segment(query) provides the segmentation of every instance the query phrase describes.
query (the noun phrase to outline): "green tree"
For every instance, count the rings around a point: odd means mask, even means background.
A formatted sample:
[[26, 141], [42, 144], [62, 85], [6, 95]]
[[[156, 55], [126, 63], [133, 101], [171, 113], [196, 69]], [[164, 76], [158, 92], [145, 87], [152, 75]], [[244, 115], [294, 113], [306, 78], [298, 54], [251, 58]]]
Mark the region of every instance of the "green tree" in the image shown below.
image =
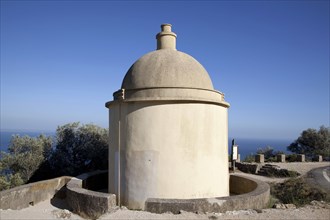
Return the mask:
[[281, 151], [274, 151], [274, 148], [270, 146], [267, 146], [263, 148], [258, 148], [256, 153], [259, 154], [264, 154], [265, 159], [271, 162], [272, 161], [276, 161], [276, 155], [285, 153]]
[[79, 121], [61, 126], [57, 128], [55, 140], [50, 137], [42, 135], [38, 137], [34, 138], [27, 136], [21, 137], [17, 135], [13, 136], [7, 153], [1, 151], [0, 158], [0, 190], [11, 188], [28, 182], [32, 182], [64, 175], [68, 175], [75, 176], [85, 172], [100, 169], [107, 169], [108, 161], [108, 130], [92, 124], [80, 125]]
[[52, 145], [52, 141], [51, 137], [47, 137], [43, 135], [33, 138], [34, 137], [14, 135], [11, 140], [10, 144], [8, 148], [8, 153], [4, 152], [1, 152], [0, 163], [0, 186], [1, 190], [9, 188], [26, 183], [44, 161], [46, 161], [50, 155]]
[[245, 162], [250, 163], [255, 162], [255, 155], [251, 153], [252, 154], [247, 155], [244, 159], [243, 162]]
[[311, 157], [315, 155], [321, 155], [324, 157], [329, 157], [330, 155], [330, 129], [329, 127], [321, 126], [319, 130], [309, 128], [309, 129], [303, 131], [299, 137], [292, 143], [287, 147], [288, 150], [292, 152], [300, 154], [304, 154], [309, 157]]
[[58, 127], [56, 133], [56, 146], [53, 150], [50, 160], [52, 169], [59, 175], [70, 175], [74, 176], [89, 171], [99, 169], [107, 169], [108, 147], [108, 130], [92, 124], [80, 125], [79, 121]]
[[274, 151], [273, 147], [269, 146], [267, 146], [263, 148], [258, 148], [256, 153], [259, 154], [264, 154], [265, 159], [268, 159], [274, 156], [273, 151]]

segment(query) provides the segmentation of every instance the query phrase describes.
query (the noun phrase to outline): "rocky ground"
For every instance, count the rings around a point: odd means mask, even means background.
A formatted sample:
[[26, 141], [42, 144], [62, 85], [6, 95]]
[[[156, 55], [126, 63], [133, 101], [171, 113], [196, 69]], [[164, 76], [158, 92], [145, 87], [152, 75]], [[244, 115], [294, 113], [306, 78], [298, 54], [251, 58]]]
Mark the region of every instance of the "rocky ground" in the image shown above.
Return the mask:
[[[298, 208], [288, 206], [276, 209], [275, 208], [259, 210], [249, 210], [229, 211], [225, 213], [200, 213], [200, 214], [185, 212], [183, 211], [181, 214], [175, 215], [171, 213], [157, 214], [141, 211], [137, 211], [127, 210], [125, 207], [121, 208], [117, 208], [110, 212], [100, 217], [99, 219], [208, 219], [212, 220], [223, 219], [314, 219], [323, 219], [330, 220], [330, 204], [314, 201], [309, 205]], [[82, 219], [81, 217], [72, 213], [66, 209], [67, 207], [64, 201], [59, 200], [54, 202], [46, 201], [39, 203], [34, 206], [20, 210], [0, 210], [0, 220], [9, 219]], [[273, 163], [283, 168], [297, 171], [303, 175], [315, 168], [319, 167], [330, 166], [330, 162], [314, 163]], [[273, 182], [284, 181], [284, 178], [279, 179], [247, 174], [239, 174], [242, 175], [248, 175], [251, 177], [256, 178], [268, 182]]]

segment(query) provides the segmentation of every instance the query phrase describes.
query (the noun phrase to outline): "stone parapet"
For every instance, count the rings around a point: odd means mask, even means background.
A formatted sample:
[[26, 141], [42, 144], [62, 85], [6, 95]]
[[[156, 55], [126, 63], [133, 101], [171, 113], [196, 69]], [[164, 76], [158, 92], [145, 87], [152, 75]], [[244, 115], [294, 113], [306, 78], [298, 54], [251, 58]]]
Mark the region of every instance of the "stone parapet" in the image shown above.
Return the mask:
[[56, 178], [23, 185], [8, 190], [0, 191], [0, 209], [6, 209], [19, 210], [49, 199], [53, 198], [54, 196], [65, 197], [65, 189], [66, 191], [65, 185], [70, 181], [72, 177], [65, 176]]
[[96, 219], [103, 214], [109, 211], [116, 206], [116, 195], [112, 194], [105, 193], [84, 189], [83, 186], [87, 186], [94, 189], [95, 185], [92, 183], [102, 182], [100, 181], [96, 181], [97, 177], [103, 178], [103, 176], [107, 174], [107, 171], [96, 171], [89, 173], [83, 174], [77, 177], [72, 179], [67, 185], [67, 201], [68, 205], [72, 208], [73, 212], [78, 214], [83, 217], [87, 218]]
[[264, 155], [265, 154], [259, 154], [255, 155], [255, 162], [258, 163], [264, 163], [265, 160]]
[[285, 154], [278, 154], [277, 157], [277, 162], [282, 162], [282, 163], [286, 162], [286, 158]]
[[305, 162], [305, 155], [303, 154], [298, 154], [297, 157], [297, 162]]
[[323, 160], [323, 159], [322, 155], [316, 155], [313, 159], [313, 161], [318, 162], [322, 162]]
[[230, 190], [232, 194], [235, 194], [235, 196], [223, 197], [209, 198], [193, 199], [163, 199], [151, 198], [147, 199], [145, 206], [145, 210], [151, 212], [156, 213], [160, 213], [171, 212], [176, 214], [180, 213], [181, 210], [191, 212], [222, 212], [245, 209], [261, 209], [267, 207], [269, 201], [270, 195], [270, 188], [268, 184], [264, 182], [250, 178], [245, 177], [237, 175], [230, 175]]

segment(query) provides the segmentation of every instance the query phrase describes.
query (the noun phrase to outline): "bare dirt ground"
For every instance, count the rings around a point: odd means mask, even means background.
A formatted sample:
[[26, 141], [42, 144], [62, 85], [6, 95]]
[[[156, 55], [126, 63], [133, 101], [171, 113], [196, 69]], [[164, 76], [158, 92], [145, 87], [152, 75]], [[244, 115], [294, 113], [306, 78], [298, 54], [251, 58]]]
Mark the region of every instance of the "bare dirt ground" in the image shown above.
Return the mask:
[[[212, 220], [221, 219], [308, 219], [319, 220], [323, 219], [330, 220], [330, 205], [322, 202], [314, 202], [311, 204], [300, 208], [288, 209], [274, 209], [252, 210], [229, 211], [225, 213], [208, 213], [198, 214], [186, 212], [182, 212], [181, 214], [175, 215], [171, 213], [157, 214], [141, 211], [137, 211], [127, 210], [125, 207], [121, 208], [116, 208], [112, 211], [100, 217], [99, 219], [208, 219]], [[0, 220], [9, 219], [58, 219], [84, 219], [77, 215], [76, 215], [65, 209], [66, 205], [64, 201], [58, 200], [57, 204], [48, 200], [21, 210], [0, 210]], [[314, 163], [316, 162], [310, 163], [274, 163], [286, 169], [297, 171], [303, 175], [314, 168], [321, 167], [330, 166], [330, 162]], [[248, 175], [251, 177], [256, 178], [268, 182], [273, 182], [284, 181], [285, 179], [270, 178], [248, 174], [239, 174], [242, 175]]]
[[[314, 202], [313, 205], [309, 205], [302, 208], [292, 209], [274, 209], [252, 210], [229, 211], [225, 213], [208, 213], [198, 214], [187, 212], [183, 212], [180, 214], [176, 215], [169, 213], [157, 214], [141, 211], [134, 211], [123, 208], [118, 208], [109, 213], [98, 218], [103, 220], [108, 219], [175, 219], [196, 219], [200, 220], [205, 219], [215, 220], [228, 219], [288, 219], [329, 220], [330, 214], [330, 204], [326, 204], [319, 202]], [[1, 210], [0, 217], [1, 220], [8, 219], [25, 219], [29, 220], [40, 219], [48, 220], [69, 219], [84, 219], [79, 216], [74, 214], [67, 210], [60, 209], [51, 205], [50, 201], [45, 201], [33, 206], [20, 210]]]

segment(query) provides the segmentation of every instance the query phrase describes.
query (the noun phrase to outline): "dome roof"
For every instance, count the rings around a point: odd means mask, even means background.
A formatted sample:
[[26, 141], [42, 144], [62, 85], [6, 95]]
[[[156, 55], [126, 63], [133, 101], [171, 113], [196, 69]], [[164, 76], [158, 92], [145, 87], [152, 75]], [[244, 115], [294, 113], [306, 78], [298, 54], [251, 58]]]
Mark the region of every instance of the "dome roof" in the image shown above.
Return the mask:
[[161, 87], [173, 87], [196, 88], [213, 90], [213, 86], [210, 78], [207, 72], [201, 64], [196, 59], [185, 53], [172, 49], [161, 49], [149, 53], [143, 56], [133, 64], [125, 75], [122, 85], [122, 89], [135, 89]]
[[209, 103], [229, 107], [229, 103], [224, 100], [224, 94], [218, 91], [214, 90], [213, 85], [208, 73], [200, 63], [190, 55], [176, 50], [176, 34], [172, 32], [170, 24], [163, 24], [161, 27], [162, 31], [156, 35], [157, 43], [157, 50], [146, 54], [140, 58], [130, 67], [125, 76], [122, 83], [121, 89], [113, 93], [114, 101], [107, 102], [106, 105], [108, 107], [118, 102], [142, 102], [146, 101], [187, 102], [198, 102]]

